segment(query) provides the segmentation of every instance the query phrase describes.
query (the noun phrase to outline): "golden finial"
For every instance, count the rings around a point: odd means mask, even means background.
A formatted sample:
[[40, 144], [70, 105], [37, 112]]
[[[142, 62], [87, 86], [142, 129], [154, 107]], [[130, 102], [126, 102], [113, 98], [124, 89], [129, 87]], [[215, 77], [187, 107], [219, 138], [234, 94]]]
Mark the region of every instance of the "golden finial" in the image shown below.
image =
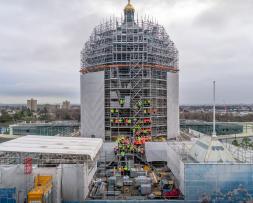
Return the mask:
[[128, 0], [128, 4], [125, 6], [124, 11], [125, 12], [134, 12], [135, 10], [133, 6], [130, 1], [131, 0]]

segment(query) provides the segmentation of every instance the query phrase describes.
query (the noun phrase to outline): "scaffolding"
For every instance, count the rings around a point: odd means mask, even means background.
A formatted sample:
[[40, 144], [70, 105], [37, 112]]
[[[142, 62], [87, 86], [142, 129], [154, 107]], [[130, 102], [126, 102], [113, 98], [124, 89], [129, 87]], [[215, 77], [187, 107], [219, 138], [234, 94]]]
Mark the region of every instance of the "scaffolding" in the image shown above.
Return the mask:
[[114, 141], [120, 135], [135, 137], [135, 135], [156, 136], [167, 136], [167, 72], [178, 72], [178, 52], [174, 44], [170, 39], [163, 26], [147, 18], [139, 18], [134, 16], [134, 11], [125, 11], [124, 18], [118, 18], [114, 17], [103, 23], [95, 27], [88, 42], [86, 42], [81, 54], [81, 74], [85, 74], [92, 72], [104, 71], [105, 81], [105, 140], [110, 141]]

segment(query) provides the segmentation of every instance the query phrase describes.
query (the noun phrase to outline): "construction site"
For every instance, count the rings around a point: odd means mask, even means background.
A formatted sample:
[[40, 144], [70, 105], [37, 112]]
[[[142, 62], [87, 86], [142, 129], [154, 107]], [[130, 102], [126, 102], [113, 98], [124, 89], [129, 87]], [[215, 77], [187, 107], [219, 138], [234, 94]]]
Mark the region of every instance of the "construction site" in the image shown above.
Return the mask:
[[[28, 203], [39, 202], [43, 203], [54, 202], [78, 203], [85, 202], [116, 202], [120, 201], [145, 202], [220, 202], [224, 203], [237, 202], [251, 202], [253, 194], [253, 183], [252, 179], [253, 163], [253, 150], [251, 149], [221, 142], [218, 137], [203, 135], [199, 137], [190, 134], [178, 137], [178, 141], [154, 142], [148, 142], [143, 140], [133, 143], [126, 137], [119, 137], [116, 142], [103, 142], [101, 138], [66, 137], [30, 135], [17, 138], [0, 144], [0, 203], [10, 202]], [[189, 139], [184, 139], [187, 135]]]
[[[160, 171], [147, 162], [145, 156], [145, 143], [152, 141], [165, 141], [169, 139], [175, 139], [179, 133], [178, 78], [178, 51], [164, 28], [155, 21], [148, 17], [140, 18], [136, 15], [134, 7], [129, 0], [124, 9], [124, 16], [120, 18], [111, 18], [107, 21], [95, 27], [89, 39], [86, 43], [81, 53], [81, 136], [86, 137], [102, 138], [105, 142], [104, 147], [109, 145], [105, 151], [105, 159], [100, 162], [95, 181], [89, 195], [90, 199], [142, 200], [155, 198], [163, 200], [165, 196], [173, 198], [180, 198], [181, 193], [175, 184], [173, 176], [167, 167], [165, 162], [160, 163]], [[167, 188], [168, 194], [164, 196], [163, 188]], [[115, 142], [113, 146], [107, 142]]]
[[[223, 142], [216, 134], [215, 111], [215, 98], [214, 102], [212, 135], [207, 135], [190, 129], [186, 131], [179, 131], [179, 75], [178, 52], [165, 30], [159, 23], [147, 17], [139, 18], [135, 15], [135, 9], [129, 0], [124, 9], [124, 18], [111, 18], [107, 21], [95, 27], [89, 39], [81, 52], [81, 68], [80, 72], [81, 92], [81, 123], [80, 136], [76, 129], [76, 125], [67, 125], [68, 133], [64, 133], [66, 125], [60, 127], [53, 125], [40, 125], [32, 131], [32, 135], [27, 134], [24, 125], [18, 132], [23, 134], [17, 135], [9, 141], [0, 143], [0, 203], [42, 203], [121, 202], [129, 201], [134, 202], [221, 202], [227, 203], [252, 201], [253, 191], [253, 150]], [[215, 82], [214, 84], [214, 99], [215, 97]]]
[[[87, 199], [92, 200], [99, 200], [97, 199], [110, 200], [150, 200], [183, 199], [183, 196], [178, 187], [173, 174], [168, 167], [165, 159], [152, 163], [148, 161], [145, 152], [145, 143], [139, 143], [131, 144], [131, 141], [127, 138], [122, 137], [118, 139], [113, 154], [105, 149], [99, 160], [97, 172], [95, 174], [93, 183], [92, 183], [89, 195]], [[160, 158], [163, 154], [158, 152]]]
[[[161, 153], [157, 152], [159, 158], [152, 156], [155, 159], [159, 160], [155, 163], [148, 162], [145, 153], [145, 148], [150, 149], [146, 147], [143, 140], [138, 143], [131, 144], [130, 139], [123, 137], [118, 138], [117, 143], [107, 143], [110, 145], [103, 144], [102, 139], [98, 138], [66, 137], [49, 136], [30, 135], [17, 138], [0, 144], [0, 178], [0, 202], [40, 202], [44, 203], [51, 202], [77, 202], [107, 200], [146, 200], [148, 201], [172, 199], [183, 199], [183, 194], [179, 191], [179, 186], [173, 174], [167, 166], [165, 150]], [[160, 160], [163, 155], [164, 160]]]

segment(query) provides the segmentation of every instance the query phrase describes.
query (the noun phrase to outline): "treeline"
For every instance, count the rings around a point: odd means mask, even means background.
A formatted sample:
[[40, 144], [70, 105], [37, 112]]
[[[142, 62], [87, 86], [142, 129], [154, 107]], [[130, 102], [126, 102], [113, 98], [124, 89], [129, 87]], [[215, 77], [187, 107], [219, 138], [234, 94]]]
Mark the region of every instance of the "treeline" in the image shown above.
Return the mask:
[[7, 111], [3, 110], [1, 111], [0, 118], [0, 123], [5, 125], [25, 121], [27, 122], [44, 121], [48, 122], [56, 120], [75, 120], [80, 121], [80, 110], [78, 109], [72, 109], [68, 110], [58, 109], [54, 112], [50, 112], [46, 109], [39, 110], [38, 112], [32, 112], [28, 109], [22, 109], [24, 110], [19, 110], [14, 113], [8, 113]]
[[[253, 122], [253, 114], [239, 115], [235, 115], [231, 113], [221, 114], [217, 113], [216, 116], [216, 120], [220, 122]], [[180, 119], [195, 120], [201, 120], [205, 121], [210, 122], [213, 120], [213, 116], [212, 112], [181, 112], [180, 115]]]
[[35, 121], [36, 119], [36, 118], [33, 114], [29, 109], [24, 109], [26, 110], [20, 110], [16, 112], [11, 114], [9, 113], [5, 110], [1, 110], [0, 123], [6, 124], [4, 123], [15, 123], [17, 121], [28, 121], [26, 122]]

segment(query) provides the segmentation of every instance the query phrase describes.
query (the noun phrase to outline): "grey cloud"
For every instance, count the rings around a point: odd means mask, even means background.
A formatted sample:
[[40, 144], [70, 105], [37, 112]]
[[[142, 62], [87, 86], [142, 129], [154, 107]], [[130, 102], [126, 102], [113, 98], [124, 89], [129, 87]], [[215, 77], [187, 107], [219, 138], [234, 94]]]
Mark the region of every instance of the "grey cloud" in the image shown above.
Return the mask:
[[[46, 0], [42, 1], [36, 0], [16, 0], [10, 1], [0, 0], [0, 103], [22, 103], [29, 97], [37, 97], [45, 101], [47, 96], [50, 102], [59, 102], [66, 97], [75, 103], [79, 103], [79, 79], [80, 51], [92, 31], [93, 27], [97, 25], [106, 18], [113, 15], [120, 16], [123, 8], [127, 1], [110, 0], [106, 1], [98, 0]], [[252, 13], [253, 7], [252, 0], [159, 0], [148, 0], [142, 1], [132, 0], [139, 15], [151, 15], [163, 23], [171, 38], [175, 42], [180, 54], [180, 103], [211, 103], [211, 80], [217, 80], [218, 102], [236, 103], [253, 103], [253, 97], [249, 93], [253, 84], [252, 78], [253, 72], [252, 66], [253, 42]], [[198, 13], [192, 13], [184, 17], [185, 13], [176, 10], [179, 17], [175, 17], [175, 9], [182, 8], [187, 12], [201, 4], [204, 8]], [[159, 19], [159, 15], [164, 17]]]
[[233, 27], [236, 29], [240, 29], [240, 25], [244, 26], [248, 24], [252, 24], [253, 23], [252, 12], [253, 8], [253, 4], [251, 0], [246, 0], [242, 1], [238, 0], [226, 0], [220, 1], [216, 0], [212, 7], [208, 9], [203, 11], [198, 17], [194, 23], [203, 28], [208, 27], [212, 29], [219, 29], [218, 31], [221, 29], [226, 30], [228, 25], [229, 26]]

